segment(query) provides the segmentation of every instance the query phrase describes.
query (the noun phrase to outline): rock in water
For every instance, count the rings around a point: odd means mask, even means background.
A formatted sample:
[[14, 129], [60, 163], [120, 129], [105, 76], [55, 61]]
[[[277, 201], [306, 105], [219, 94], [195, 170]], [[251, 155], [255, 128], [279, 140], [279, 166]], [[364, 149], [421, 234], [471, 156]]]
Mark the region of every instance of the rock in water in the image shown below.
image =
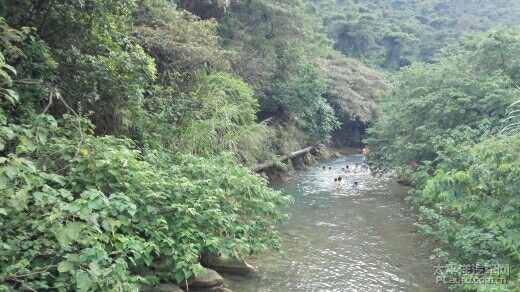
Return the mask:
[[208, 255], [204, 255], [204, 253], [201, 257], [201, 262], [203, 266], [219, 271], [228, 273], [233, 274], [243, 275], [248, 274], [254, 272], [254, 268], [246, 262], [242, 260], [233, 259], [229, 257], [224, 256], [212, 255], [214, 256]]
[[211, 269], [205, 268], [204, 267], [204, 272], [199, 276], [194, 276], [192, 284], [191, 282], [190, 288], [207, 288], [219, 286], [223, 284], [224, 283], [224, 279], [215, 271]]

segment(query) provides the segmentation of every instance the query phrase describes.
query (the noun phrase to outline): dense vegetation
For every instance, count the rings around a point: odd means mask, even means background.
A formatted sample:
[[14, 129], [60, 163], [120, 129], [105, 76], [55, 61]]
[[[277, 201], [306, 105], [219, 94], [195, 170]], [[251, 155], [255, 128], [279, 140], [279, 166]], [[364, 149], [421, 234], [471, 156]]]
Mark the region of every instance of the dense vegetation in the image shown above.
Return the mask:
[[[372, 125], [367, 142], [373, 150], [371, 161], [383, 170], [395, 169], [402, 178], [409, 178], [417, 190], [409, 200], [421, 210], [419, 228], [440, 245], [434, 256], [447, 263], [470, 264], [510, 263], [510, 284], [497, 287], [505, 290], [520, 286], [519, 161], [520, 29], [510, 27], [519, 23], [520, 2], [511, 0], [366, 1], [362, 0], [281, 0], [221, 1], [155, 0], [89, 1], [3, 0], [0, 9], [0, 289], [128, 290], [163, 281], [182, 282], [200, 270], [199, 254], [218, 252], [238, 258], [267, 249], [280, 250], [281, 244], [274, 226], [288, 216], [281, 211], [292, 199], [268, 188], [266, 181], [245, 167], [321, 140], [343, 145], [359, 145], [368, 125]], [[363, 65], [386, 69], [390, 87], [381, 73]], [[466, 285], [454, 288], [482, 290], [486, 287]]]
[[464, 32], [473, 31], [485, 31], [499, 24], [510, 26], [519, 25], [520, 2], [513, 0], [379, 0], [313, 0], [317, 8], [317, 15], [323, 19], [328, 35], [335, 41], [334, 48], [350, 57], [357, 58], [368, 64], [392, 70], [409, 65], [414, 61], [432, 62], [434, 56], [439, 50], [460, 37]]
[[[240, 258], [265, 249], [280, 250], [280, 241], [273, 226], [287, 217], [280, 209], [292, 199], [268, 188], [265, 180], [244, 167], [320, 140], [326, 141], [340, 124], [355, 129], [377, 117], [378, 88], [386, 88], [381, 75], [333, 51], [320, 23], [313, 18], [311, 5], [304, 1], [248, 1], [243, 3], [154, 0], [94, 1], [6, 1], [0, 2], [0, 226], [0, 289], [31, 290], [49, 289], [68, 290], [129, 290], [163, 281], [182, 282], [200, 270], [199, 255], [208, 252]], [[334, 66], [364, 71], [368, 81], [351, 82], [339, 91], [332, 91], [333, 77], [323, 73], [329, 69], [315, 64], [316, 60], [335, 62]], [[355, 98], [365, 99], [366, 105], [350, 108], [359, 101]]]
[[[395, 77], [392, 88], [383, 100], [383, 116], [369, 131], [370, 135], [367, 141], [374, 150], [373, 162], [381, 165], [381, 169], [395, 169], [402, 177], [411, 177], [416, 190], [409, 200], [420, 208], [420, 222], [416, 225], [439, 244], [434, 256], [446, 263], [458, 265], [473, 264], [479, 265], [510, 264], [510, 284], [493, 287], [511, 291], [520, 284], [520, 179], [520, 141], [516, 108], [520, 92], [520, 30], [498, 27], [487, 32], [465, 36], [460, 43], [446, 48], [437, 56], [433, 64], [417, 63], [400, 71]], [[487, 290], [487, 285], [461, 284], [456, 287], [471, 290]]]

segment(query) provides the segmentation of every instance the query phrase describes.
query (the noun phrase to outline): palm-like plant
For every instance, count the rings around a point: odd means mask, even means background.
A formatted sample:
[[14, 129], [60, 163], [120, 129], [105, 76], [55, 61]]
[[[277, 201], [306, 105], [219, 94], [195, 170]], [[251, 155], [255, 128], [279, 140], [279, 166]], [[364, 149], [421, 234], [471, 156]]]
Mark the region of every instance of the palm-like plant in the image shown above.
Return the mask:
[[499, 134], [505, 134], [516, 135], [520, 134], [520, 99], [509, 106], [506, 111], [506, 117], [504, 120], [505, 127], [501, 130]]

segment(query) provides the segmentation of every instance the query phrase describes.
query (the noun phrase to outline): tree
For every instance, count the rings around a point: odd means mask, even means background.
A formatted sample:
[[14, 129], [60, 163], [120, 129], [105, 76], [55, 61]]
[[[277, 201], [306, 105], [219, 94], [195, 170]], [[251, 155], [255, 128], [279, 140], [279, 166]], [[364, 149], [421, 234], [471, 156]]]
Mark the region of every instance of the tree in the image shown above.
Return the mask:
[[[498, 135], [503, 128], [505, 113], [511, 113], [520, 90], [516, 85], [517, 77], [510, 65], [518, 62], [519, 47], [518, 30], [499, 27], [484, 33], [469, 35], [458, 44], [447, 47], [437, 56], [434, 64], [417, 63], [400, 71], [383, 102], [383, 115], [369, 131], [368, 145], [372, 148], [371, 163], [380, 164], [383, 169], [395, 169], [403, 176], [410, 178], [415, 188], [407, 200], [420, 210], [419, 229], [438, 245], [431, 257], [456, 266], [473, 262], [480, 266], [502, 264], [511, 266], [507, 283], [493, 287], [499, 290], [509, 290], [518, 285], [519, 254], [520, 242], [518, 237], [519, 221], [518, 185], [519, 141], [516, 132], [508, 132], [508, 136]], [[474, 284], [469, 280], [477, 281], [479, 276], [473, 273], [464, 273], [465, 282], [453, 285], [454, 289], [484, 291], [489, 288]], [[497, 277], [492, 273], [487, 273], [485, 277]], [[445, 272], [444, 276], [455, 276]]]
[[[484, 44], [494, 41], [495, 30], [467, 38], [458, 45], [446, 49], [438, 58], [436, 64], [416, 64], [404, 69], [397, 75], [392, 88], [383, 100], [383, 116], [370, 131], [371, 135], [367, 142], [371, 145], [378, 160], [387, 166], [409, 168], [423, 161], [435, 161], [442, 158], [438, 155], [451, 146], [478, 142], [482, 136], [494, 132], [498, 129], [506, 107], [512, 103], [518, 92], [513, 79], [515, 75], [510, 75], [497, 63], [488, 67], [486, 46], [475, 46], [476, 43]], [[502, 33], [514, 35], [514, 30], [503, 30]], [[517, 57], [512, 57], [507, 63], [515, 63]], [[516, 44], [510, 44], [510, 49], [516, 48]]]

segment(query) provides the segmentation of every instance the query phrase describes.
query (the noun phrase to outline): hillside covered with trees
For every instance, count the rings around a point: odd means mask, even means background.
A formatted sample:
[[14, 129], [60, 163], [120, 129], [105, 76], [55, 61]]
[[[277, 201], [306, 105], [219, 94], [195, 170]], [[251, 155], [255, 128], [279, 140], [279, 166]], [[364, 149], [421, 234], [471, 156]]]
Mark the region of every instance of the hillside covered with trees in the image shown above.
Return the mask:
[[314, 0], [316, 7], [316, 13], [323, 21], [328, 36], [334, 40], [334, 48], [349, 57], [360, 59], [367, 64], [391, 70], [410, 65], [414, 61], [432, 62], [436, 53], [445, 46], [459, 39], [464, 33], [472, 31], [486, 31], [498, 25], [503, 25], [509, 27], [520, 24], [520, 2], [512, 0], [407, 0]]

